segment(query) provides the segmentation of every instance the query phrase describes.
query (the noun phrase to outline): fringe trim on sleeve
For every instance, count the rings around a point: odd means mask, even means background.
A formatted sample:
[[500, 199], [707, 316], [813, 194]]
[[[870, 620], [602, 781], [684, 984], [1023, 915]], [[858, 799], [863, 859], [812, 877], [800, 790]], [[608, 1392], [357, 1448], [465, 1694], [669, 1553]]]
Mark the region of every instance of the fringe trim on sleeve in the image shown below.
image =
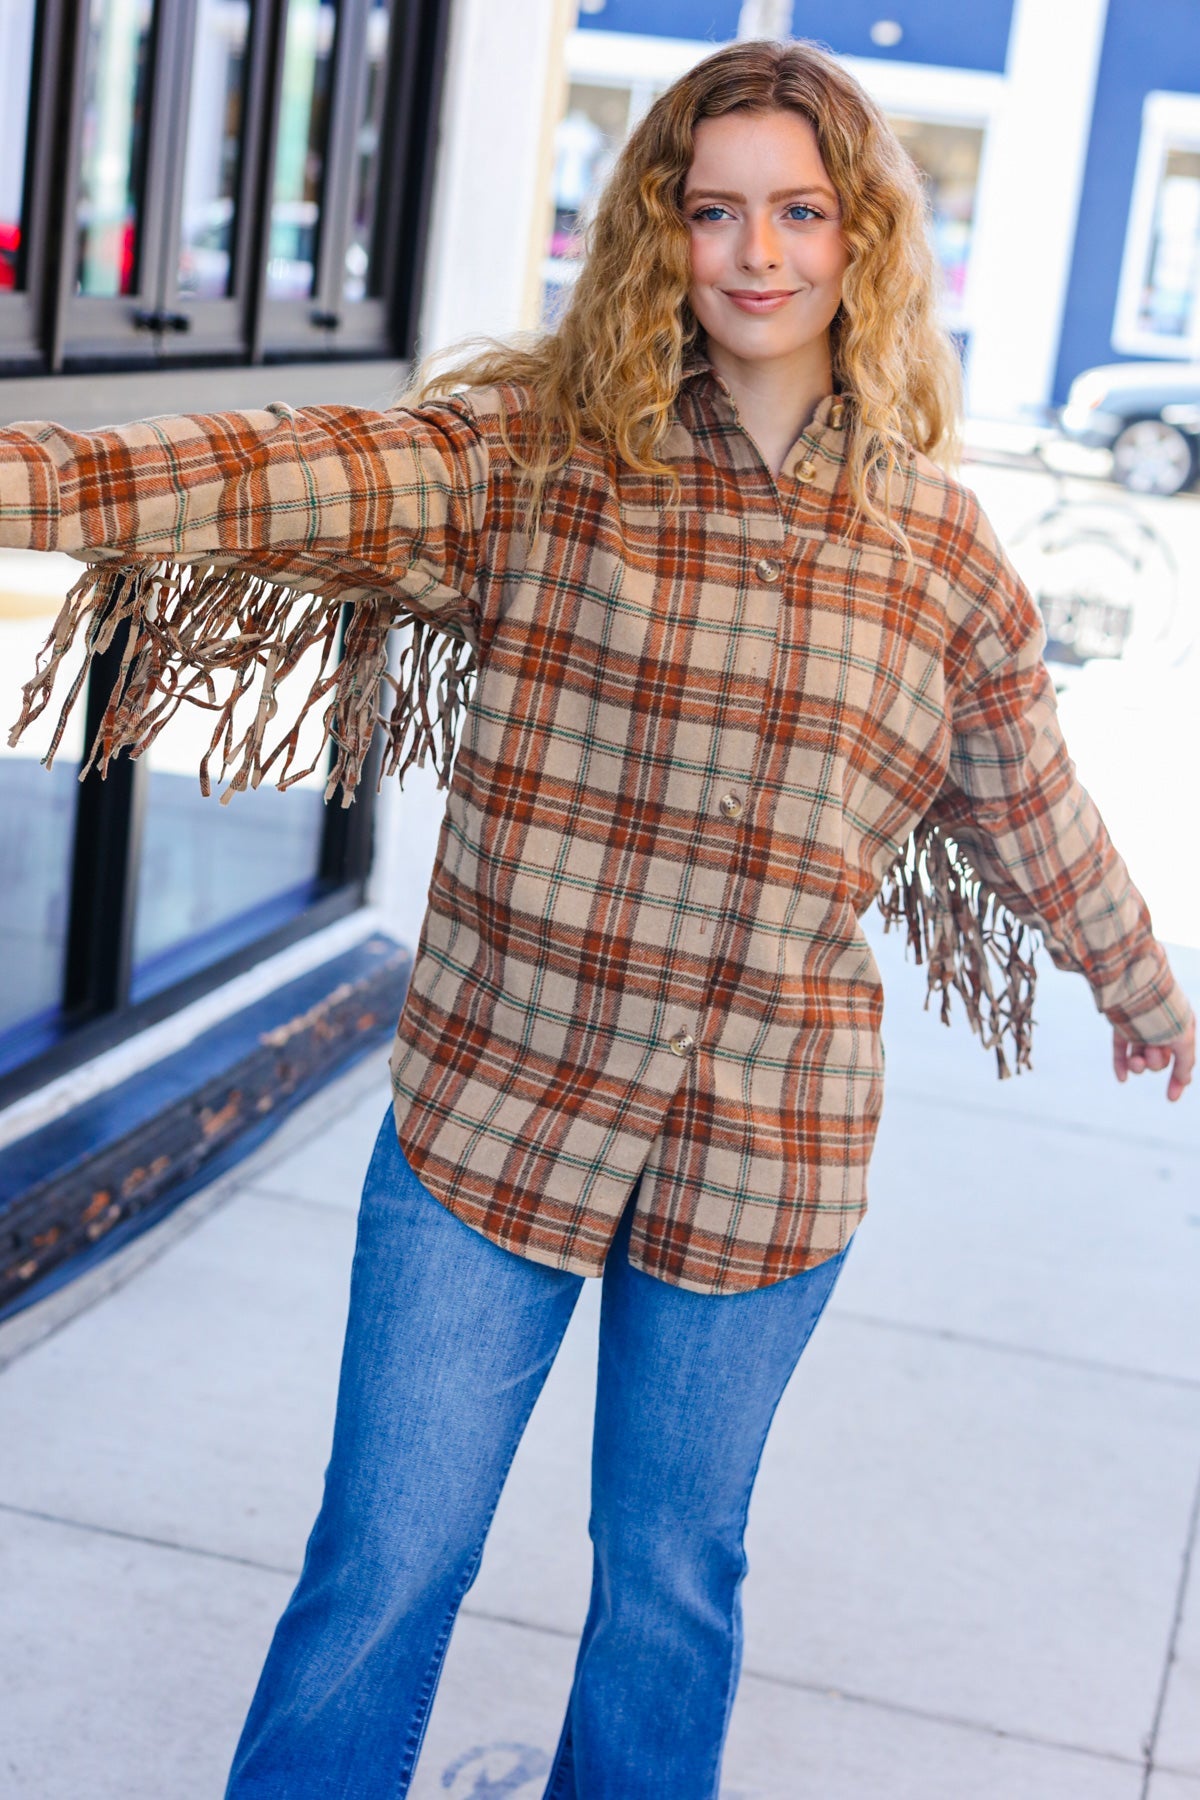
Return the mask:
[[996, 1051], [999, 1078], [1012, 1074], [1004, 1050], [1004, 1038], [1010, 1038], [1016, 1072], [1030, 1068], [1036, 971], [1033, 957], [1041, 939], [1017, 918], [973, 869], [960, 846], [927, 819], [918, 826], [885, 879], [878, 901], [886, 929], [903, 926], [917, 964], [928, 964], [927, 1006], [939, 992], [941, 1022], [950, 1024], [950, 991], [956, 989], [964, 1003], [969, 1023], [986, 1048]]
[[[56, 677], [76, 638], [84, 639], [86, 658], [64, 698], [45, 762], [51, 764], [94, 659], [111, 648], [121, 627], [128, 626], [118, 676], [80, 778], [95, 766], [103, 774], [117, 752], [144, 753], [184, 703], [215, 714], [212, 736], [199, 764], [202, 792], [229, 778], [222, 801], [272, 774], [280, 790], [312, 775], [333, 743], [325, 798], [340, 790], [344, 806], [351, 802], [377, 723], [387, 732], [380, 779], [432, 759], [443, 787], [449, 779], [458, 723], [469, 696], [475, 656], [466, 641], [415, 619], [394, 673], [388, 671], [388, 635], [396, 616], [392, 598], [366, 591], [303, 594], [242, 568], [159, 563], [92, 565], [70, 591], [24, 693], [24, 704], [10, 744], [50, 706]], [[307, 652], [315, 650], [317, 667], [306, 697], [281, 720], [280, 688]], [[302, 726], [319, 709], [322, 739], [311, 760], [298, 767]], [[342, 602], [354, 597], [340, 647]], [[380, 696], [391, 689], [391, 711], [382, 713]]]

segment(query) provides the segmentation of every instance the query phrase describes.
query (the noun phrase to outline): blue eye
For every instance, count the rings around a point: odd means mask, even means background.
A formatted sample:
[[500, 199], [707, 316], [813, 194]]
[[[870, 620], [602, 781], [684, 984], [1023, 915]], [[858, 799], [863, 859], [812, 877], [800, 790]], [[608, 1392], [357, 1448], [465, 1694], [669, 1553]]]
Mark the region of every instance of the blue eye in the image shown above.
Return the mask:
[[711, 222], [726, 215], [726, 209], [714, 203], [700, 208], [692, 216], [695, 221]]
[[805, 203], [796, 203], [787, 209], [787, 216], [792, 219], [798, 215], [804, 215], [798, 222], [806, 222], [810, 219], [820, 219], [824, 217], [817, 209]]

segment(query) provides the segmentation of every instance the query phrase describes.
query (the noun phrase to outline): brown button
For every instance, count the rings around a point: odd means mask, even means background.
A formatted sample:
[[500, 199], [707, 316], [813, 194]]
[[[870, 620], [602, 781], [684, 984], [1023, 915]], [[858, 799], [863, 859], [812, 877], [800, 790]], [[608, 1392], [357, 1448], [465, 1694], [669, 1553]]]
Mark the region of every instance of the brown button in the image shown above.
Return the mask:
[[777, 560], [765, 557], [758, 560], [755, 566], [757, 575], [764, 583], [773, 584], [779, 581], [782, 571], [782, 566]]
[[727, 819], [734, 820], [740, 817], [744, 809], [744, 804], [742, 800], [737, 794], [730, 792], [723, 796], [719, 803], [719, 810]]
[[815, 462], [811, 460], [806, 460], [799, 465], [798, 474], [799, 479], [806, 481], [811, 481], [815, 476], [817, 472], [817, 466]]
[[669, 1047], [672, 1053], [681, 1058], [688, 1058], [693, 1054], [696, 1048], [696, 1042], [692, 1035], [686, 1031], [679, 1031], [669, 1039]]

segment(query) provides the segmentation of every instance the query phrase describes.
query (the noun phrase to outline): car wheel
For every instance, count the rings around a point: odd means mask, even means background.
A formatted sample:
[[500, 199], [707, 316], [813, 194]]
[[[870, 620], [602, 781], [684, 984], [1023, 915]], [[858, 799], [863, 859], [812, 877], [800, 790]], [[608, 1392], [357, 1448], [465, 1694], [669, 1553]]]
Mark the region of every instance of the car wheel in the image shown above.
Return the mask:
[[1134, 492], [1162, 495], [1173, 495], [1188, 485], [1196, 473], [1196, 447], [1193, 439], [1176, 427], [1156, 418], [1146, 418], [1131, 422], [1117, 435], [1112, 448], [1114, 476], [1122, 485]]

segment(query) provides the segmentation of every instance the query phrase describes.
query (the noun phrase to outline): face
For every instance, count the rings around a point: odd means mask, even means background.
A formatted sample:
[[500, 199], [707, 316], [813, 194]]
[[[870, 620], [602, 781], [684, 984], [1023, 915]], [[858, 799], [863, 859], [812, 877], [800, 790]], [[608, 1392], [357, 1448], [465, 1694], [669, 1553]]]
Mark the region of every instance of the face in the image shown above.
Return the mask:
[[735, 112], [701, 121], [695, 130], [693, 160], [685, 185], [683, 208], [690, 235], [692, 281], [689, 299], [706, 336], [715, 363], [726, 357], [741, 363], [794, 362], [816, 353], [828, 355], [828, 329], [838, 307], [849, 256], [841, 236], [839, 203], [822, 160], [813, 126], [797, 113], [785, 110], [762, 113]]

